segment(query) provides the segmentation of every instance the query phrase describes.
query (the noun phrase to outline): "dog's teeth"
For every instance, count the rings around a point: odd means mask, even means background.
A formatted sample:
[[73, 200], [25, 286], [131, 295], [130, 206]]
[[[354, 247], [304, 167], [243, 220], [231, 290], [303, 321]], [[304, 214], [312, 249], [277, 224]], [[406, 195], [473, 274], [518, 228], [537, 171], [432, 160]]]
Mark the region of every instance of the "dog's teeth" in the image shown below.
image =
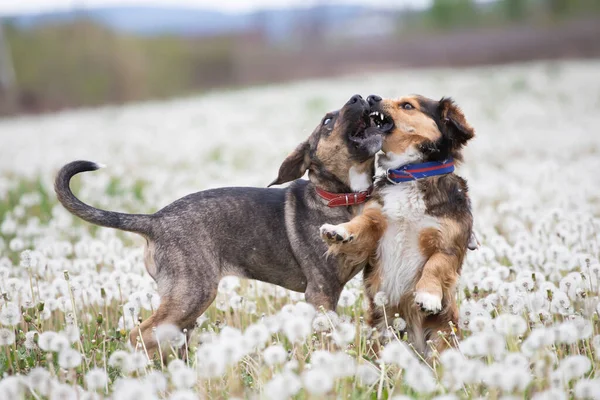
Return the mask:
[[380, 118], [382, 122], [384, 119], [384, 118], [383, 114], [380, 114]]

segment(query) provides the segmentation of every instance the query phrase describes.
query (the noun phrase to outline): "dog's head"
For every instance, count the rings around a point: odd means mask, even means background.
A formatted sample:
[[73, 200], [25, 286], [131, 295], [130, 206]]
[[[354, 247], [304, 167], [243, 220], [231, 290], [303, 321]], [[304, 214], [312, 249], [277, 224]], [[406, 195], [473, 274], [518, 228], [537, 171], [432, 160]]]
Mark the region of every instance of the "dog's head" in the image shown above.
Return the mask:
[[371, 117], [374, 123], [384, 135], [384, 140], [382, 149], [385, 154], [378, 160], [383, 168], [396, 168], [411, 163], [433, 161], [440, 161], [453, 157], [457, 163], [462, 160], [462, 149], [468, 141], [474, 137], [474, 130], [468, 123], [460, 108], [449, 98], [443, 98], [438, 101], [415, 95], [400, 98], [395, 100], [382, 98], [376, 95], [372, 95], [367, 98], [371, 108]]
[[278, 177], [269, 186], [292, 181], [301, 177], [309, 169], [309, 179], [315, 183], [329, 190], [344, 191], [359, 191], [366, 190], [371, 183], [373, 172], [373, 162], [374, 156], [381, 148], [383, 139], [382, 134], [371, 122], [370, 115], [370, 105], [359, 95], [355, 95], [338, 111], [327, 113], [307, 140], [300, 144], [284, 161], [280, 167]]

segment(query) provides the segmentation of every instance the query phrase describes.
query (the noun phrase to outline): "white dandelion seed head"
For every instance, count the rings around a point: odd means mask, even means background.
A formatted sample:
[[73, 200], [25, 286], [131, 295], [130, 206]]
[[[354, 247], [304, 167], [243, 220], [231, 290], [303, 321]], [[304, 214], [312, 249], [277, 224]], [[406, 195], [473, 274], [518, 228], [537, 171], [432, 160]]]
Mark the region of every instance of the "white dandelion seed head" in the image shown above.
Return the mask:
[[341, 322], [335, 329], [332, 335], [332, 337], [336, 344], [341, 347], [345, 346], [349, 344], [354, 340], [356, 332], [356, 328], [353, 324], [346, 322]]
[[120, 369], [123, 373], [128, 374], [132, 370], [130, 353], [122, 350], [118, 350], [113, 352], [110, 356], [108, 360], [108, 365], [115, 368]]
[[405, 330], [407, 326], [406, 322], [403, 318], [399, 317], [395, 317], [393, 320], [392, 325], [395, 331], [403, 331]]
[[38, 394], [44, 396], [48, 396], [53, 386], [54, 381], [50, 373], [47, 369], [40, 367], [36, 367], [31, 370], [27, 376], [26, 381], [27, 385], [30, 390], [34, 391]]
[[277, 333], [282, 328], [283, 318], [281, 317], [281, 313], [279, 313], [279, 314], [271, 316], [265, 317], [263, 321], [263, 323], [272, 335], [273, 334]]
[[527, 328], [527, 323], [520, 315], [502, 314], [494, 319], [494, 326], [497, 332], [498, 332], [505, 336], [521, 336], [526, 332]]
[[219, 377], [224, 373], [227, 366], [227, 362], [224, 356], [224, 351], [219, 343], [208, 343], [200, 346], [196, 352], [196, 368], [200, 377], [205, 378], [210, 378]]
[[86, 373], [85, 378], [85, 383], [88, 390], [93, 391], [97, 391], [104, 390], [108, 382], [108, 378], [106, 373], [104, 369], [98, 368], [92, 368]]
[[555, 339], [557, 343], [571, 344], [575, 344], [578, 339], [578, 335], [577, 326], [573, 323], [568, 321], [554, 327], [554, 331], [556, 335], [556, 339]]
[[529, 385], [532, 380], [532, 376], [529, 368], [519, 367], [514, 367], [510, 369], [507, 369], [507, 373], [501, 378], [500, 387], [506, 392], [517, 392], [521, 393], [525, 391]]
[[14, 252], [18, 252], [24, 250], [25, 246], [25, 242], [20, 238], [16, 237], [11, 240], [10, 239], [9, 246], [10, 250]]
[[264, 393], [267, 398], [273, 400], [283, 400], [288, 399], [298, 393], [302, 387], [302, 383], [299, 377], [295, 374], [288, 371], [274, 375], [272, 379], [265, 386]]
[[443, 366], [445, 370], [450, 371], [460, 369], [462, 365], [464, 365], [466, 359], [458, 350], [453, 348], [449, 348], [443, 352], [440, 356], [440, 361]]
[[337, 352], [332, 354], [332, 359], [330, 365], [331, 370], [333, 374], [336, 378], [342, 378], [351, 377], [355, 375], [356, 371], [356, 362], [354, 358], [347, 354], [342, 352]]
[[143, 380], [142, 380], [144, 384], [149, 386], [152, 392], [160, 394], [166, 392], [168, 385], [167, 379], [163, 373], [155, 370], [151, 370], [148, 374], [144, 376]]
[[224, 340], [221, 337], [220, 343], [220, 347], [223, 356], [226, 362], [231, 365], [238, 362], [243, 357], [252, 349], [246, 338], [244, 338], [241, 334], [232, 340]]
[[314, 318], [314, 317], [317, 312], [315, 308], [311, 304], [304, 302], [298, 302], [290, 309], [292, 314], [298, 317], [310, 320]]
[[252, 348], [257, 348], [262, 349], [270, 338], [271, 334], [268, 329], [265, 325], [261, 323], [257, 323], [249, 326], [244, 332], [244, 337], [247, 338]]
[[408, 347], [405, 343], [396, 340], [387, 344], [381, 352], [380, 355], [380, 360], [387, 364], [394, 364], [406, 369], [408, 369], [418, 364], [418, 360], [413, 350]]
[[58, 362], [61, 368], [66, 369], [71, 369], [75, 368], [81, 364], [82, 358], [81, 354], [77, 351], [73, 349], [69, 348], [65, 348], [59, 352], [58, 358]]
[[196, 371], [186, 366], [184, 366], [170, 371], [171, 381], [177, 389], [188, 389], [192, 388], [195, 384], [197, 380], [197, 375]]
[[557, 370], [562, 376], [564, 382], [570, 382], [571, 380], [580, 378], [592, 368], [592, 364], [589, 358], [585, 356], [581, 355], [571, 355], [566, 357], [560, 361], [559, 366]]
[[359, 383], [363, 386], [368, 386], [372, 385], [377, 382], [380, 376], [379, 369], [373, 365], [369, 363], [364, 363], [357, 366], [356, 371], [356, 377]]
[[0, 346], [8, 346], [12, 345], [15, 341], [15, 335], [14, 331], [6, 328], [0, 328]]
[[168, 371], [171, 373], [179, 369], [187, 367], [186, 362], [180, 359], [174, 359], [170, 361], [168, 365]]
[[571, 304], [571, 300], [567, 294], [561, 291], [556, 291], [553, 296], [551, 303], [551, 311], [560, 315], [567, 316], [573, 313], [573, 308]]
[[273, 345], [266, 348], [263, 352], [263, 357], [265, 362], [268, 366], [272, 366], [282, 364], [286, 361], [287, 357], [287, 352], [282, 345]]
[[333, 389], [334, 378], [330, 371], [324, 369], [316, 368], [317, 369], [306, 370], [302, 375], [302, 381], [307, 392], [314, 395], [323, 395], [327, 393]]
[[374, 304], [380, 307], [385, 307], [389, 302], [388, 295], [384, 292], [381, 291], [376, 293], [373, 299]]
[[569, 321], [576, 326], [577, 334], [577, 339], [582, 340], [589, 339], [592, 335], [594, 331], [593, 325], [591, 320], [583, 318], [584, 317], [574, 315], [569, 317]]
[[532, 396], [532, 400], [568, 400], [568, 395], [563, 389], [553, 388], [548, 390], [536, 393]]
[[506, 342], [502, 336], [494, 332], [483, 332], [471, 338], [475, 339], [476, 350], [478, 355], [483, 356], [491, 356], [496, 359], [500, 359], [505, 354], [506, 350]]
[[575, 384], [574, 388], [575, 398], [580, 399], [600, 399], [600, 379], [581, 379]]
[[52, 386], [50, 398], [52, 400], [75, 400], [79, 398], [79, 394], [77, 390], [73, 386], [66, 384], [57, 382]]
[[311, 325], [310, 320], [303, 318], [299, 317], [291, 318], [284, 322], [283, 327], [283, 331], [286, 336], [290, 342], [295, 343], [303, 342], [311, 333]]
[[483, 362], [477, 359], [471, 360], [467, 359], [463, 365], [461, 369], [457, 370], [457, 372], [461, 381], [466, 384], [475, 384], [479, 383], [482, 379], [482, 373], [486, 367]]
[[37, 346], [35, 340], [35, 335], [39, 333], [36, 331], [27, 331], [25, 335], [25, 340], [24, 345], [28, 350], [32, 350], [36, 348], [37, 348]]
[[198, 400], [199, 396], [194, 391], [187, 389], [182, 390], [180, 389], [175, 391], [169, 396], [169, 400]]
[[51, 351], [51, 345], [57, 333], [52, 331], [47, 331], [42, 333], [41, 333], [38, 339], [38, 346], [44, 351]]
[[229, 305], [233, 311], [241, 310], [244, 304], [244, 298], [238, 295], [234, 295], [230, 297], [229, 301]]
[[171, 347], [175, 349], [179, 348], [184, 345], [186, 339], [184, 334], [180, 330], [177, 326], [170, 324], [162, 324], [157, 326], [154, 333], [157, 340], [161, 347], [167, 348]]
[[131, 372], [137, 371], [135, 372], [141, 372], [145, 370], [150, 364], [150, 363], [145, 353], [141, 352], [130, 353], [129, 362]]
[[469, 323], [468, 327], [472, 332], [476, 333], [483, 332], [491, 330], [494, 324], [492, 320], [487, 316], [477, 316], [473, 318]]
[[228, 295], [234, 293], [236, 289], [240, 287], [240, 281], [238, 277], [234, 276], [225, 276], [220, 280], [218, 288], [218, 292], [224, 294]]
[[247, 299], [244, 303], [244, 311], [245, 313], [253, 315], [257, 313], [257, 306], [256, 302], [248, 300]]
[[52, 338], [50, 344], [50, 351], [58, 353], [68, 348], [70, 348], [71, 344], [69, 340], [65, 334], [61, 332], [57, 334], [52, 336]]
[[68, 324], [64, 330], [59, 333], [63, 335], [69, 340], [70, 343], [74, 343], [78, 341], [80, 337], [80, 333], [79, 329], [76, 325], [72, 324]]
[[344, 289], [340, 295], [340, 298], [338, 304], [341, 307], [348, 307], [352, 306], [356, 303], [357, 297], [354, 290], [346, 289]]
[[116, 381], [113, 386], [113, 400], [136, 400], [143, 399], [154, 400], [158, 398], [153, 391], [152, 385], [145, 384], [145, 381], [129, 378], [121, 378]]
[[310, 361], [312, 368], [318, 368], [320, 367], [324, 369], [328, 368], [333, 362], [333, 355], [329, 351], [323, 350], [316, 350], [312, 352]]
[[18, 325], [21, 319], [21, 312], [19, 308], [16, 304], [12, 303], [5, 303], [0, 312], [0, 324], [7, 326], [14, 326]]
[[417, 365], [411, 368], [406, 370], [405, 377], [406, 384], [418, 393], [421, 394], [430, 394], [434, 392], [437, 388], [437, 384], [435, 378], [432, 373], [429, 369], [418, 363]]
[[331, 327], [330, 321], [328, 320], [327, 316], [323, 314], [318, 314], [313, 320], [312, 325], [312, 329], [316, 332], [322, 332], [327, 331], [332, 328]]

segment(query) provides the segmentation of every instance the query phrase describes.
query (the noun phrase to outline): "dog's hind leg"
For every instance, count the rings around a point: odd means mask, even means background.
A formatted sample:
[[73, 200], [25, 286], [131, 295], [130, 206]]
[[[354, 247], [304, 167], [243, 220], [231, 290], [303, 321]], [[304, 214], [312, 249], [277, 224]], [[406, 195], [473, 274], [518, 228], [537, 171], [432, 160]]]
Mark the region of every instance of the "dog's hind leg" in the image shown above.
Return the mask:
[[189, 290], [190, 286], [193, 282], [182, 282], [173, 286], [175, 290], [168, 294], [163, 296], [161, 300], [161, 304], [154, 314], [138, 327], [134, 328], [130, 334], [130, 342], [139, 350], [145, 350], [148, 354], [149, 359], [153, 357], [157, 349], [158, 344], [154, 329], [160, 325], [165, 324], [171, 324], [176, 326], [181, 330], [187, 329], [190, 332], [194, 327], [197, 319], [210, 305], [216, 297], [218, 285], [218, 281], [216, 279], [213, 285], [208, 285], [204, 284], [201, 291], [197, 288]]

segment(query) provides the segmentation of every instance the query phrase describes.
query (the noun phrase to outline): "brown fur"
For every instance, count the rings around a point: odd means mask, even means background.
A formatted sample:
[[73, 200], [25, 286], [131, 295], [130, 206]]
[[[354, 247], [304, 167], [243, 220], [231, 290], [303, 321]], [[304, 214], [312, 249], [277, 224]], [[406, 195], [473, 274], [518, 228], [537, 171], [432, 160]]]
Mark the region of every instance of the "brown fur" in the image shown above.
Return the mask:
[[[385, 310], [374, 303], [374, 297], [382, 288], [383, 273], [377, 254], [377, 246], [388, 224], [382, 210], [385, 200], [381, 195], [381, 190], [391, 184], [385, 178], [377, 179], [372, 199], [366, 204], [363, 213], [346, 223], [331, 227], [343, 241], [333, 242], [329, 239], [330, 251], [336, 254], [351, 254], [357, 258], [363, 257], [371, 259], [370, 265], [364, 271], [364, 282], [367, 295], [370, 301], [370, 324], [381, 329], [391, 324], [395, 314], [399, 314], [406, 321], [410, 342], [423, 353], [429, 353], [427, 342], [431, 340], [436, 351], [442, 351], [450, 340], [451, 324], [457, 325], [458, 311], [455, 294], [456, 286], [472, 231], [472, 220], [466, 182], [455, 174], [424, 178], [415, 183], [426, 207], [425, 214], [436, 219], [439, 226], [423, 228], [419, 233], [419, 245], [421, 254], [426, 260], [411, 285], [412, 289], [404, 293], [397, 304], [387, 304]], [[466, 142], [473, 137], [474, 131], [466, 121], [460, 109], [448, 98], [438, 102], [419, 96], [411, 96], [393, 100], [386, 99], [371, 107], [393, 121], [393, 128], [387, 135], [383, 144], [383, 160], [393, 162], [395, 156], [415, 153], [417, 158], [407, 162], [426, 162], [453, 156], [457, 162], [462, 159], [460, 151]], [[415, 293], [428, 293], [441, 299], [441, 310], [434, 314], [425, 313], [415, 301]], [[438, 332], [448, 337], [443, 339]]]
[[387, 221], [385, 217], [381, 212], [380, 207], [373, 207], [373, 201], [369, 201], [363, 211], [349, 222], [338, 225], [350, 232], [355, 232], [356, 234], [349, 237], [347, 240], [352, 241], [352, 252], [347, 252], [340, 246], [345, 246], [345, 244], [328, 238], [325, 235], [324, 238], [330, 245], [329, 253], [333, 254], [341, 254], [345, 256], [347, 261], [346, 265], [354, 265], [359, 264], [363, 261], [369, 259], [372, 255], [374, 250], [373, 243], [377, 243], [387, 227]]

